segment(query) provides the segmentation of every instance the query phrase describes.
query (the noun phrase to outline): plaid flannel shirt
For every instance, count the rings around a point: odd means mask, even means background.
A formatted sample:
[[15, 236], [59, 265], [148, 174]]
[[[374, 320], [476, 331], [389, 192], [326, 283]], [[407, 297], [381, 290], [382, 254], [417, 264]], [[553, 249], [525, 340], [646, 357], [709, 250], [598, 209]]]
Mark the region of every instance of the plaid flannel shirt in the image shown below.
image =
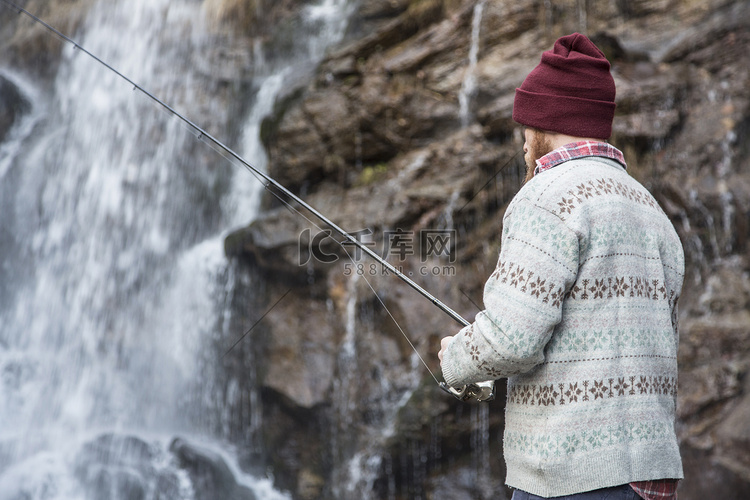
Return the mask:
[[631, 488], [645, 500], [676, 500], [678, 496], [676, 492], [679, 480], [674, 479], [661, 479], [659, 480], [645, 481], [630, 483]]
[[623, 153], [608, 143], [596, 141], [581, 141], [567, 144], [549, 153], [536, 161], [536, 165], [535, 174], [545, 171], [563, 162], [584, 157], [597, 156], [610, 158], [620, 163], [627, 169]]

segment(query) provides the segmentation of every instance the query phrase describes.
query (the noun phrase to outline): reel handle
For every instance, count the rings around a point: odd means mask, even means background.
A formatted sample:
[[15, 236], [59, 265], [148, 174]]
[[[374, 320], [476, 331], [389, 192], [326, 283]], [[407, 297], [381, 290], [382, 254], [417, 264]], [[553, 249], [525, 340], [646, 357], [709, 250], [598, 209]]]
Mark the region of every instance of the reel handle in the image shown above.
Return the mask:
[[450, 386], [444, 382], [440, 382], [441, 389], [450, 394], [461, 401], [468, 402], [472, 401], [485, 402], [493, 400], [495, 398], [494, 381], [486, 381], [473, 384], [468, 384], [458, 389]]

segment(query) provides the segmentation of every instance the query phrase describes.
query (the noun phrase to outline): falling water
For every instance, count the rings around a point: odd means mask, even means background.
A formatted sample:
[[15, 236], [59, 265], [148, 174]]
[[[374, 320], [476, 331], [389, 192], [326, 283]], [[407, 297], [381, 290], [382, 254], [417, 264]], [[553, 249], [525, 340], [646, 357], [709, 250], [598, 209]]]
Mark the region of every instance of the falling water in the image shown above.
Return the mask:
[[[77, 499], [105, 494], [118, 499], [140, 491], [140, 498], [189, 499], [198, 494], [192, 478], [178, 466], [169, 444], [175, 435], [186, 436], [229, 466], [238, 484], [264, 499], [284, 498], [264, 482], [243, 474], [216, 429], [226, 416], [210, 391], [219, 384], [205, 368], [206, 343], [227, 331], [233, 276], [223, 256], [223, 235], [234, 225], [250, 221], [257, 209], [260, 184], [213, 154], [183, 128], [182, 124], [92, 60], [67, 45], [51, 96], [8, 69], [1, 72], [23, 92], [31, 108], [0, 144], [0, 174], [5, 203], [13, 205], [4, 215], [2, 230], [12, 237], [0, 247], [3, 269], [12, 269], [11, 297], [0, 294], [0, 399], [0, 499]], [[228, 113], [219, 98], [207, 100], [191, 57], [208, 43], [200, 3], [188, 1], [138, 0], [93, 5], [78, 36], [83, 46], [174, 107], [209, 116], [219, 125]], [[257, 74], [257, 105], [250, 109], [243, 131], [240, 153], [252, 156], [256, 165], [266, 167], [257, 132], [260, 121], [271, 109], [290, 67], [301, 60], [297, 54], [294, 59], [268, 66], [269, 73]], [[345, 1], [325, 0], [306, 13], [313, 28], [301, 61], [308, 64], [320, 58], [325, 47], [341, 38], [349, 11]]]
[[471, 444], [472, 450], [473, 470], [476, 475], [475, 483], [483, 498], [492, 498], [491, 488], [490, 455], [490, 445], [489, 432], [490, 428], [489, 415], [489, 408], [487, 404], [481, 405], [473, 405], [471, 411], [472, 421]]
[[707, 272], [709, 265], [701, 238], [693, 229], [686, 210], [681, 208], [678, 219], [682, 221], [681, 227], [682, 227], [683, 234], [688, 235], [688, 239], [686, 243], [686, 249], [688, 244], [691, 246], [693, 251], [690, 254], [698, 257], [699, 261], [696, 266], [699, 272], [695, 272], [693, 277], [695, 286], [701, 285], [702, 279], [702, 274]]
[[584, 33], [588, 31], [588, 0], [577, 0], [577, 6], [578, 18], [579, 30]]
[[721, 255], [716, 228], [715, 220], [710, 210], [703, 204], [696, 190], [690, 190], [689, 193], [690, 204], [704, 217], [705, 226], [708, 233], [707, 237], [710, 244], [710, 248], [712, 252], [714, 262], [719, 260]]
[[453, 217], [456, 209], [459, 198], [461, 194], [460, 189], [457, 188], [453, 190], [444, 210], [441, 218], [441, 222], [438, 226], [438, 229], [445, 230], [450, 230], [454, 229], [454, 221]]
[[[419, 380], [423, 365], [417, 353], [410, 354], [410, 368], [395, 378], [377, 377], [380, 384], [376, 393], [382, 395], [377, 406], [371, 405], [369, 409], [375, 417], [366, 425], [353, 419], [361, 399], [366, 396], [365, 383], [362, 379], [360, 359], [364, 354], [362, 344], [373, 343], [372, 336], [379, 327], [378, 323], [363, 317], [363, 308], [372, 307], [362, 303], [361, 287], [369, 288], [368, 295], [372, 290], [371, 276], [366, 273], [352, 273], [347, 284], [345, 316], [345, 335], [338, 350], [337, 375], [334, 381], [334, 409], [336, 418], [332, 438], [333, 461], [332, 468], [332, 498], [339, 499], [360, 498], [364, 500], [379, 498], [374, 487], [383, 469], [392, 466], [386, 451], [386, 443], [395, 435], [397, 415], [409, 402], [417, 388], [413, 382]], [[388, 498], [396, 495], [396, 486], [392, 482], [388, 484]]]
[[468, 126], [471, 118], [470, 102], [473, 97], [476, 90], [476, 77], [475, 72], [478, 60], [478, 55], [482, 14], [486, 0], [480, 0], [474, 7], [472, 20], [471, 43], [469, 53], [469, 61], [459, 94], [459, 112], [463, 127]]
[[722, 217], [722, 224], [724, 243], [722, 250], [727, 253], [731, 253], [734, 238], [733, 231], [733, 222], [735, 218], [735, 214], [734, 197], [728, 185], [727, 180], [731, 172], [731, 167], [735, 162], [733, 148], [738, 138], [735, 130], [729, 130], [721, 143], [722, 159], [716, 169], [718, 180], [719, 197], [720, 201]]
[[346, 431], [353, 427], [352, 415], [356, 404], [358, 368], [357, 363], [356, 339], [357, 335], [357, 311], [359, 296], [356, 288], [360, 278], [357, 273], [352, 273], [347, 285], [347, 294], [345, 336], [340, 347], [337, 362], [337, 376], [334, 381], [334, 404], [337, 420], [333, 430], [332, 439], [332, 446], [334, 457], [334, 479], [333, 493], [335, 498], [343, 498], [354, 493], [356, 486], [357, 478], [353, 478], [361, 468], [356, 466], [352, 469], [349, 465], [349, 446], [345, 446], [349, 437]]

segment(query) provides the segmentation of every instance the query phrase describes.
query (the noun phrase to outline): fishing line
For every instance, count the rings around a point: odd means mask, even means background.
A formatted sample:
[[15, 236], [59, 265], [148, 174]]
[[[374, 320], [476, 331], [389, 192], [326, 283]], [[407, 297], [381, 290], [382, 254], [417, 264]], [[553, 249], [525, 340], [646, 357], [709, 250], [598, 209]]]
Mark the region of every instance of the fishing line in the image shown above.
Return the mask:
[[[112, 72], [141, 92], [155, 103], [175, 117], [203, 142], [231, 163], [238, 162], [254, 175], [262, 183], [268, 191], [318, 229], [320, 227], [272, 190], [272, 186], [312, 214], [319, 220], [384, 267], [464, 327], [470, 325], [468, 321], [431, 294], [383, 258], [333, 222], [267, 174], [251, 164], [212, 135], [116, 69], [40, 18], [9, 0], [0, 0], [5, 5], [25, 15], [64, 41], [69, 43], [77, 50], [85, 54]], [[461, 388], [448, 387], [444, 382], [438, 382], [440, 387], [461, 400], [475, 400], [486, 401], [494, 398], [494, 382], [490, 381], [477, 384], [469, 384]], [[364, 278], [366, 282], [418, 356], [433, 378], [438, 381], [407, 335], [396, 321], [368, 280]], [[344, 247], [344, 242], [338, 242], [350, 258], [354, 261]]]
[[[406, 340], [407, 342], [431, 376], [440, 387], [441, 383], [432, 371], [431, 369], [419, 352], [409, 337], [402, 328], [371, 283], [364, 274], [358, 274], [365, 282], [387, 314], [396, 326]], [[343, 245], [344, 244], [339, 243], [351, 261], [356, 265], [356, 262]]]
[[[427, 371], [437, 384], [442, 384], [436, 376], [409, 337], [400, 325], [366, 276], [361, 275], [365, 282], [384, 310], [393, 322]], [[255, 176], [257, 180], [263, 184], [264, 188], [292, 213], [298, 215], [304, 219], [319, 231], [325, 231], [317, 223], [298, 210], [287, 200], [271, 189], [269, 182], [263, 182], [264, 179], [251, 170], [250, 172]], [[222, 357], [226, 356], [235, 347], [247, 336], [250, 332], [291, 290], [291, 289], [285, 293], [262, 315]], [[202, 136], [196, 135], [197, 138], [229, 162], [235, 164], [232, 158], [226, 156], [223, 150], [217, 147], [211, 142], [204, 141]], [[343, 243], [332, 238], [331, 239], [340, 246], [351, 262], [356, 265], [358, 263], [348, 251]], [[187, 130], [193, 133], [193, 129], [187, 128]]]
[[291, 292], [291, 289], [289, 289], [249, 328], [224, 354], [222, 357], [222, 359], [238, 345], [258, 324]]
[[512, 157], [503, 164], [485, 184], [475, 193], [470, 198], [456, 213], [460, 213], [470, 202], [474, 200], [478, 194], [486, 188], [509, 164], [520, 154], [521, 150], [518, 150]]
[[[440, 385], [441, 383], [435, 375], [427, 363], [421, 355], [414, 344], [395, 318], [383, 300], [377, 292], [371, 283], [364, 274], [359, 275], [365, 282], [370, 289], [377, 300], [410, 346], [436, 383]], [[321, 227], [291, 204], [276, 193], [269, 189], [269, 192], [274, 196], [286, 207], [292, 212], [297, 214], [308, 222], [313, 226], [320, 231], [324, 231]], [[352, 263], [356, 266], [357, 262], [353, 256], [348, 251], [343, 243], [332, 238], [334, 242], [339, 245]]]
[[[440, 386], [440, 382], [409, 337], [400, 325], [366, 276], [363, 273], [361, 276], [384, 310], [396, 326], [402, 335], [436, 383]], [[263, 183], [265, 189], [279, 201], [285, 207], [292, 213], [298, 215], [304, 219], [319, 231], [325, 231], [317, 223], [301, 212], [288, 201], [284, 199], [277, 193], [272, 190], [268, 183]], [[357, 262], [353, 256], [348, 251], [343, 243], [332, 238], [331, 239], [340, 246], [351, 262], [356, 266]], [[289, 290], [270, 308], [272, 309], [291, 290]], [[249, 331], [231, 347], [234, 348], [249, 332]], [[250, 328], [254, 328], [257, 324], [257, 322]], [[258, 320], [258, 323], [265, 315]], [[207, 144], [211, 147], [211, 143]], [[256, 178], [260, 179], [256, 174]]]
[[[404, 330], [402, 328], [364, 273], [360, 275], [361, 276], [387, 314], [396, 326], [422, 364], [441, 389], [462, 401], [490, 401], [494, 399], [494, 381], [488, 381], [475, 384], [469, 384], [457, 389], [450, 386], [445, 382], [438, 379]], [[276, 193], [269, 190], [283, 205], [307, 221], [318, 230], [323, 231], [315, 222], [302, 213], [295, 207], [282, 198]], [[352, 263], [356, 266], [357, 262], [346, 249], [343, 242], [333, 240], [340, 246]], [[499, 330], [510, 342], [516, 345], [500, 328]], [[471, 325], [468, 321], [462, 320], [467, 322], [464, 326]], [[470, 299], [471, 302], [479, 309], [479, 307]], [[363, 247], [357, 244], [358, 248], [363, 248]]]
[[468, 299], [470, 303], [474, 305], [477, 309], [477, 310], [482, 311], [482, 309], [464, 290], [460, 290], [463, 295]]
[[[398, 329], [402, 335], [436, 383], [440, 386], [440, 382], [409, 337], [400, 325], [366, 276], [361, 275], [367, 285], [382, 307]], [[277, 193], [273, 191], [268, 183], [262, 182], [264, 188], [292, 213], [299, 215], [319, 231], [325, 231], [318, 224], [294, 207], [289, 201], [284, 199]], [[354, 258], [348, 251], [343, 243], [332, 238], [342, 249], [352, 263], [356, 265], [357, 261]], [[261, 321], [270, 310], [270, 309], [229, 349], [225, 355], [230, 351]], [[222, 150], [218, 149], [206, 141], [202, 141], [223, 157], [231, 162], [231, 160], [224, 155]], [[270, 308], [273, 309], [291, 290], [289, 290]], [[252, 172], [259, 181], [263, 180], [253, 172]]]

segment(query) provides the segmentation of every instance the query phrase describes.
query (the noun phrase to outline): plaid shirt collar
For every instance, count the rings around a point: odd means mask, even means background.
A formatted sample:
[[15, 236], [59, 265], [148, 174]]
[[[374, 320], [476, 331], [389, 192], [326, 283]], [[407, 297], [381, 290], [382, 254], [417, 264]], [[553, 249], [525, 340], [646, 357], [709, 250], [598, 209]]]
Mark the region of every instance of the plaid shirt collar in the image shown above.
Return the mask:
[[608, 143], [596, 141], [580, 141], [567, 144], [554, 150], [536, 161], [535, 175], [552, 168], [564, 162], [579, 158], [595, 156], [599, 156], [612, 159], [620, 163], [625, 168], [627, 168], [622, 152]]

